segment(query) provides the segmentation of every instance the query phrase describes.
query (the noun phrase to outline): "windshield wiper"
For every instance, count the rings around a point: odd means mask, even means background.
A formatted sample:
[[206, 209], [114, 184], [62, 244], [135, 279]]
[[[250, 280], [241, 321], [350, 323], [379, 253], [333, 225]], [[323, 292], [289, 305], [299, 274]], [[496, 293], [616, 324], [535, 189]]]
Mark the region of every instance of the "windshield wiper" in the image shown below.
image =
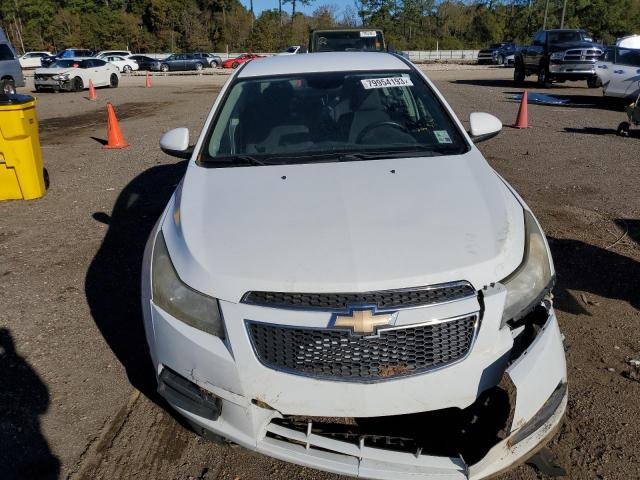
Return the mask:
[[263, 166], [268, 165], [260, 160], [252, 156], [248, 155], [234, 155], [236, 156], [231, 156], [225, 159], [218, 159], [214, 162], [225, 163], [242, 163], [248, 165], [259, 166]]

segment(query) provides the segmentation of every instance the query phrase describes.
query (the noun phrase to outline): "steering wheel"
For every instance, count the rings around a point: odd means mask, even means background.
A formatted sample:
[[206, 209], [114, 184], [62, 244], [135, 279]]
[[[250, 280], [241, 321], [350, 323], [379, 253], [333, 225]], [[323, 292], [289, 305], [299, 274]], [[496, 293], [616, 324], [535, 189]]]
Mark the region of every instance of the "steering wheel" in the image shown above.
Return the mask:
[[407, 127], [397, 122], [393, 121], [381, 121], [374, 123], [370, 124], [363, 128], [356, 138], [355, 143], [359, 144], [366, 135], [371, 131], [377, 128], [382, 127], [389, 127], [397, 129], [401, 131], [410, 135], [410, 132]]

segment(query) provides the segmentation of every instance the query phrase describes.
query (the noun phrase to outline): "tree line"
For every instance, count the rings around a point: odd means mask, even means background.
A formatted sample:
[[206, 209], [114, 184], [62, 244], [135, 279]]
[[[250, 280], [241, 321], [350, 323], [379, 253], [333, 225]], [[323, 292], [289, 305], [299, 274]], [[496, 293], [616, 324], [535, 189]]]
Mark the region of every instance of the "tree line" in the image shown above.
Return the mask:
[[[56, 50], [69, 47], [80, 47], [96, 49], [127, 48], [136, 52], [214, 51], [241, 51], [274, 52], [294, 44], [306, 44], [309, 31], [313, 28], [370, 26], [384, 29], [388, 42], [403, 50], [478, 48], [489, 43], [508, 39], [524, 45], [544, 23], [549, 28], [558, 28], [563, 18], [565, 28], [585, 28], [598, 40], [608, 44], [623, 35], [640, 32], [640, 0], [443, 0], [356, 0], [342, 9], [332, 4], [316, 4], [319, 0], [274, 0], [274, 8], [255, 15], [252, 0], [245, 6], [238, 0], [0, 0], [0, 24], [18, 50]], [[312, 14], [302, 13], [299, 8], [312, 5]]]

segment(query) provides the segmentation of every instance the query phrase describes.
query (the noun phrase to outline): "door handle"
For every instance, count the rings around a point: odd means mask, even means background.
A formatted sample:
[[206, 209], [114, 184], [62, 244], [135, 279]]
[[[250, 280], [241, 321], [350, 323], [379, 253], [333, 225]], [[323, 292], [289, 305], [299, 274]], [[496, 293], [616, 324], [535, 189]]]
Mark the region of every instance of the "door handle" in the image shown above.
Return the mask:
[[613, 73], [620, 74], [624, 73], [624, 71], [622, 70], [614, 70]]

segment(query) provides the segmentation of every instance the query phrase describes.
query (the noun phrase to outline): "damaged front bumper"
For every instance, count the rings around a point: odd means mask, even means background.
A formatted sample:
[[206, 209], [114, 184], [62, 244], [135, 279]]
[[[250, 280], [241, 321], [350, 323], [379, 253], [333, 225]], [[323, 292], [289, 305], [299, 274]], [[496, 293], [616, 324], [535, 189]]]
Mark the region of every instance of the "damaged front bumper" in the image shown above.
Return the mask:
[[[559, 427], [567, 405], [566, 368], [561, 336], [553, 309], [549, 305], [534, 339], [525, 345], [508, 349], [493, 363], [501, 365], [502, 381], [477, 382], [475, 401], [463, 408], [459, 405], [404, 415], [395, 411], [386, 416], [371, 412], [379, 408], [374, 397], [361, 418], [327, 417], [314, 406], [308, 408], [319, 416], [305, 416], [273, 407], [253, 395], [243, 394], [241, 382], [235, 377], [243, 352], [236, 342], [233, 357], [229, 355], [228, 346], [217, 339], [208, 345], [205, 354], [201, 342], [206, 334], [196, 331], [151, 306], [145, 317], [147, 330], [159, 378], [160, 390], [171, 404], [202, 434], [224, 437], [242, 446], [282, 460], [305, 466], [357, 477], [390, 480], [415, 478], [478, 479], [487, 478], [526, 460], [547, 442]], [[472, 363], [486, 346], [480, 336], [471, 356], [459, 365], [408, 379], [400, 379], [376, 385], [353, 385], [331, 382], [320, 382], [328, 392], [321, 401], [335, 409], [342, 408], [336, 401], [340, 391], [347, 388], [382, 389], [391, 384], [396, 390], [396, 398], [406, 399], [409, 406], [416, 392], [415, 382], [436, 377], [439, 383], [428, 383], [422, 394], [425, 402], [442, 394], [434, 390], [436, 384], [443, 390], [456, 391], [456, 369]], [[205, 380], [214, 374], [202, 373], [202, 355], [207, 355], [207, 365], [215, 365], [216, 382]], [[160, 339], [180, 336], [180, 343], [171, 346]], [[282, 397], [301, 394], [293, 385], [290, 391], [282, 391]], [[490, 328], [491, 318], [485, 311], [484, 326]], [[489, 312], [493, 301], [489, 294], [485, 299]], [[291, 384], [302, 379], [288, 377]]]

